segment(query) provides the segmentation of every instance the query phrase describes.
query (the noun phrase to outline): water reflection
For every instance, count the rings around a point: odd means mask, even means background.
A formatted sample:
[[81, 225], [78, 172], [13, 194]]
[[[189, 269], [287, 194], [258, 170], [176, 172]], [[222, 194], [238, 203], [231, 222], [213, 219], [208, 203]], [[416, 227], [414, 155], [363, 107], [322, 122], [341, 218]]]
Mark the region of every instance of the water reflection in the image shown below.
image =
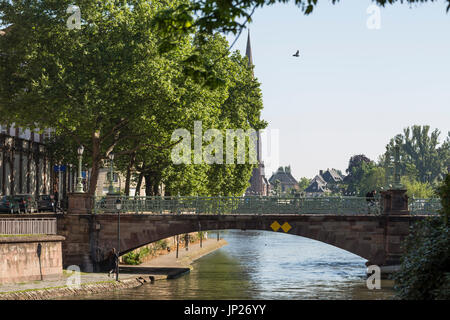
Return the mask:
[[[392, 297], [392, 281], [382, 281], [382, 290], [368, 290], [366, 286], [365, 260], [355, 255], [335, 247], [316, 241], [279, 232], [229, 230], [220, 232], [221, 236], [228, 241], [228, 245], [196, 261], [190, 274], [174, 280], [160, 281], [137, 288], [110, 293], [80, 297], [90, 299], [170, 299], [174, 300], [189, 299], [342, 299], [388, 299]], [[216, 237], [211, 233], [211, 238]]]

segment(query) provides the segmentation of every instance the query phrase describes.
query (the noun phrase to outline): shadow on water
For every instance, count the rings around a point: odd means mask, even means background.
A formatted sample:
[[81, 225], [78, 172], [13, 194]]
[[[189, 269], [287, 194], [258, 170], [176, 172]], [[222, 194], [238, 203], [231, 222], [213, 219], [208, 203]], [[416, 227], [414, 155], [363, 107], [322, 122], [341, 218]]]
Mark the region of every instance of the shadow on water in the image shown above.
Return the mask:
[[[227, 240], [228, 245], [197, 260], [193, 265], [193, 270], [185, 276], [174, 280], [160, 281], [142, 287], [80, 298], [89, 299], [170, 299], [176, 300], [189, 299], [305, 299], [391, 299], [393, 294], [391, 281], [382, 281], [382, 290], [369, 290], [366, 286], [366, 274], [365, 259], [343, 250], [320, 242], [279, 232], [229, 230], [220, 232], [220, 236]], [[216, 238], [211, 231], [208, 237]]]

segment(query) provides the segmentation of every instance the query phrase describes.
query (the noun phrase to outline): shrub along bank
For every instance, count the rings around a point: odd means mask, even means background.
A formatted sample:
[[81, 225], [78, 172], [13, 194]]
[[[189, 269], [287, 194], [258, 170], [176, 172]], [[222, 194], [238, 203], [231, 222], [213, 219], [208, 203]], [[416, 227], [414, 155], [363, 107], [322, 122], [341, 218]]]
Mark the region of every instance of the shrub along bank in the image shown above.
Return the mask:
[[[130, 265], [138, 265], [153, 258], [162, 254], [165, 254], [176, 248], [176, 237], [172, 237], [164, 239], [152, 243], [132, 251], [126, 254], [122, 258], [122, 263]], [[185, 235], [179, 235], [179, 247], [186, 247], [186, 238], [188, 238], [189, 243], [194, 243], [199, 241], [201, 236], [202, 239], [206, 239], [206, 232], [196, 232], [190, 233], [188, 237]]]
[[444, 299], [446, 300], [450, 299], [450, 227], [449, 223], [450, 209], [450, 175], [448, 174], [442, 185], [439, 189], [439, 193], [443, 209], [442, 209], [440, 217], [431, 217], [412, 226], [411, 232], [405, 242], [405, 254], [403, 257], [400, 271], [394, 275], [396, 295], [401, 299], [426, 300]]

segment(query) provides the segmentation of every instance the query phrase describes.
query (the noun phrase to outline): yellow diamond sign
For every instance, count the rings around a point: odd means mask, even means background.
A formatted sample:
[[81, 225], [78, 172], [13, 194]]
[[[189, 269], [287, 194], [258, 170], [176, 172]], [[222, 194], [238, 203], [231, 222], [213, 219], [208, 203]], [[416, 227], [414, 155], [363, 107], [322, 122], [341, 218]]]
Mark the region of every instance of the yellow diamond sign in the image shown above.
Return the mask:
[[274, 221], [270, 226], [275, 232], [278, 231], [281, 226], [277, 221]]
[[287, 233], [291, 228], [292, 227], [288, 224], [290, 223], [285, 222], [281, 227], [283, 230], [283, 231]]

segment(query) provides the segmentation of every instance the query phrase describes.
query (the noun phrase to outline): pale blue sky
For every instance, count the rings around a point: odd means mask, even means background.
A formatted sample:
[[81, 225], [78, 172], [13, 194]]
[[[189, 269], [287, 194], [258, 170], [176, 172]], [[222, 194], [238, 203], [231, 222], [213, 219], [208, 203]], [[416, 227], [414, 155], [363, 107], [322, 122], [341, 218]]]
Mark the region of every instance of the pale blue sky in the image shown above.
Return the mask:
[[[381, 28], [377, 30], [368, 29], [366, 22], [370, 15], [365, 11], [373, 3], [368, 0], [343, 0], [334, 6], [328, 1], [322, 1], [310, 16], [305, 16], [292, 4], [279, 4], [257, 10], [250, 25], [255, 75], [262, 84], [264, 105], [263, 118], [269, 122], [269, 129], [279, 129], [280, 139], [280, 165], [291, 165], [294, 177], [305, 176], [311, 178], [321, 169], [334, 168], [345, 170], [352, 155], [362, 153], [374, 160], [383, 153], [390, 138], [399, 133], [406, 127], [414, 124], [427, 125], [440, 130], [442, 139], [450, 129], [450, 15], [445, 12], [447, 4], [443, 1], [412, 6], [398, 4], [381, 9]], [[245, 54], [247, 35], [246, 30], [234, 47]], [[276, 168], [266, 168], [266, 176], [270, 176]], [[291, 57], [298, 48], [301, 58]], [[234, 37], [228, 36], [230, 42]]]

